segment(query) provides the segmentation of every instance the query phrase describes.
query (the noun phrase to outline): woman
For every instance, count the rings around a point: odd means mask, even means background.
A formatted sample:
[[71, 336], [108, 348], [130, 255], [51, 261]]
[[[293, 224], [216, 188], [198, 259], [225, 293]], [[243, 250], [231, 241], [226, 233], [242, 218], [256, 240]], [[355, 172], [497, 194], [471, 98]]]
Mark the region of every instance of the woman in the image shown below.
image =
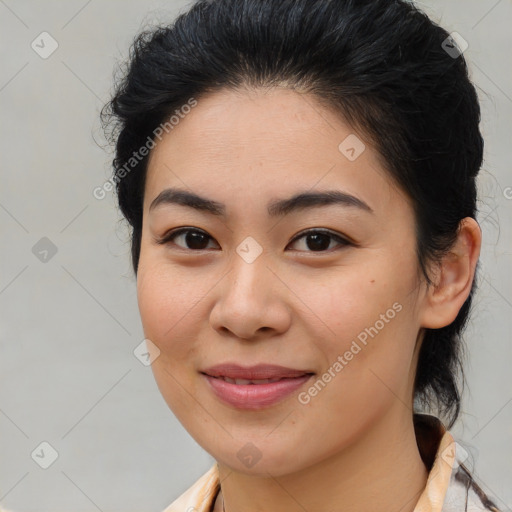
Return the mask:
[[174, 24], [141, 34], [134, 43], [127, 71], [104, 113], [106, 123], [113, 122], [116, 152], [112, 182], [116, 184], [120, 209], [132, 227], [132, 260], [137, 279], [138, 302], [155, 378], [164, 399], [191, 436], [216, 459], [215, 465], [165, 511], [348, 511], [375, 510], [425, 511], [498, 510], [475, 483], [463, 463], [468, 454], [448, 432], [459, 414], [460, 338], [470, 310], [482, 235], [476, 219], [476, 177], [482, 162], [483, 142], [479, 129], [480, 108], [462, 53], [464, 40], [448, 34], [414, 6], [400, 0], [215, 0], [198, 2]]

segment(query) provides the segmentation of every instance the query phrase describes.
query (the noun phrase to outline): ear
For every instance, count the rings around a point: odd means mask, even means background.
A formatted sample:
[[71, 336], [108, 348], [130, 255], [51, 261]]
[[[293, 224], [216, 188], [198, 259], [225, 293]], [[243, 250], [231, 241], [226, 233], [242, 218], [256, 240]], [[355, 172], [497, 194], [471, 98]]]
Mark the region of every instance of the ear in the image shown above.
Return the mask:
[[460, 222], [457, 239], [454, 245], [438, 267], [434, 286], [427, 289], [420, 318], [422, 327], [434, 329], [445, 327], [454, 321], [459, 311], [469, 295], [473, 281], [476, 267], [480, 253], [482, 235], [480, 227], [476, 220], [470, 217], [466, 217]]

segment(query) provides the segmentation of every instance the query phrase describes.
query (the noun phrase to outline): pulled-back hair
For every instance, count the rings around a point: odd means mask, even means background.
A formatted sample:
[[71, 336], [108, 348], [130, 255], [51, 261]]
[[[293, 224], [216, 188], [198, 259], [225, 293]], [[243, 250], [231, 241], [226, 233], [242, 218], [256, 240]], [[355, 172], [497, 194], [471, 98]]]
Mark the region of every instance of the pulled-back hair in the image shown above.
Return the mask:
[[[399, 0], [203, 0], [197, 2], [171, 24], [142, 32], [133, 43], [126, 69], [102, 115], [106, 131], [115, 143], [114, 179], [120, 210], [131, 226], [131, 248], [133, 271], [137, 273], [141, 241], [144, 186], [148, 156], [141, 158], [127, 171], [126, 164], [137, 150], [155, 138], [155, 129], [189, 101], [223, 89], [285, 87], [313, 95], [320, 102], [337, 113], [368, 143], [374, 147], [389, 175], [411, 200], [415, 217], [416, 250], [419, 272], [432, 287], [431, 265], [438, 264], [455, 242], [461, 219], [476, 216], [476, 177], [483, 159], [483, 140], [479, 130], [480, 110], [476, 91], [468, 76], [466, 62], [449, 34], [411, 3]], [[439, 329], [426, 329], [419, 356], [414, 391], [416, 403], [432, 408], [434, 404], [452, 427], [459, 414], [461, 397], [459, 386], [463, 383], [461, 334], [467, 321], [476, 284], [476, 275], [470, 293], [452, 324]]]

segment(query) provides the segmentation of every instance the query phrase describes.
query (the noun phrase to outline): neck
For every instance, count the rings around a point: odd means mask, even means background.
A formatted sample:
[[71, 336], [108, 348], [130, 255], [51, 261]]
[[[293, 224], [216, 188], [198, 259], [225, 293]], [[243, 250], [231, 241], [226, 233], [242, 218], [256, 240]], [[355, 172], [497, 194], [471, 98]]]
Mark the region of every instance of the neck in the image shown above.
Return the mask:
[[377, 510], [399, 510], [403, 512], [413, 512], [420, 495], [425, 487], [428, 473], [418, 450], [411, 413], [405, 409], [398, 415], [389, 414], [351, 446], [327, 459], [294, 473], [278, 477], [267, 477], [253, 476], [235, 471], [218, 462], [221, 489], [213, 510], [219, 512], [274, 512], [285, 510], [289, 512], [303, 512], [307, 510], [321, 510], [325, 512], [373, 512]]

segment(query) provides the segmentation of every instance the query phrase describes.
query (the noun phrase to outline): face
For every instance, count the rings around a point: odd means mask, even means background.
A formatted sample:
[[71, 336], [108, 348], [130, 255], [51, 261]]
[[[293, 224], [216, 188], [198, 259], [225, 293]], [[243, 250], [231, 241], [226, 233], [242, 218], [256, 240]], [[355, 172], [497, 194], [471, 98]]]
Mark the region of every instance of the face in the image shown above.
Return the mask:
[[[141, 250], [137, 279], [138, 302], [145, 336], [160, 350], [152, 366], [160, 392], [175, 415], [194, 439], [219, 462], [248, 474], [286, 475], [347, 450], [393, 414], [398, 418], [409, 416], [415, 365], [421, 295], [417, 277], [413, 210], [406, 196], [392, 182], [374, 150], [366, 141], [338, 116], [315, 101], [286, 88], [267, 91], [222, 91], [204, 97], [158, 142], [150, 155], [145, 188]], [[250, 398], [251, 389], [262, 384], [219, 384], [238, 391], [238, 403], [217, 396], [214, 377], [207, 378], [202, 372], [220, 363], [235, 363], [245, 367], [269, 363], [314, 374], [286, 381], [286, 385], [267, 384], [268, 395]], [[300, 194], [329, 192], [339, 193], [340, 202], [311, 200], [283, 209], [268, 206]], [[178, 189], [215, 202], [215, 208], [202, 209], [174, 201], [166, 189]], [[242, 456], [247, 453], [261, 459], [252, 466]], [[281, 396], [272, 393], [287, 386], [294, 389]], [[265, 395], [261, 388], [253, 394]]]

